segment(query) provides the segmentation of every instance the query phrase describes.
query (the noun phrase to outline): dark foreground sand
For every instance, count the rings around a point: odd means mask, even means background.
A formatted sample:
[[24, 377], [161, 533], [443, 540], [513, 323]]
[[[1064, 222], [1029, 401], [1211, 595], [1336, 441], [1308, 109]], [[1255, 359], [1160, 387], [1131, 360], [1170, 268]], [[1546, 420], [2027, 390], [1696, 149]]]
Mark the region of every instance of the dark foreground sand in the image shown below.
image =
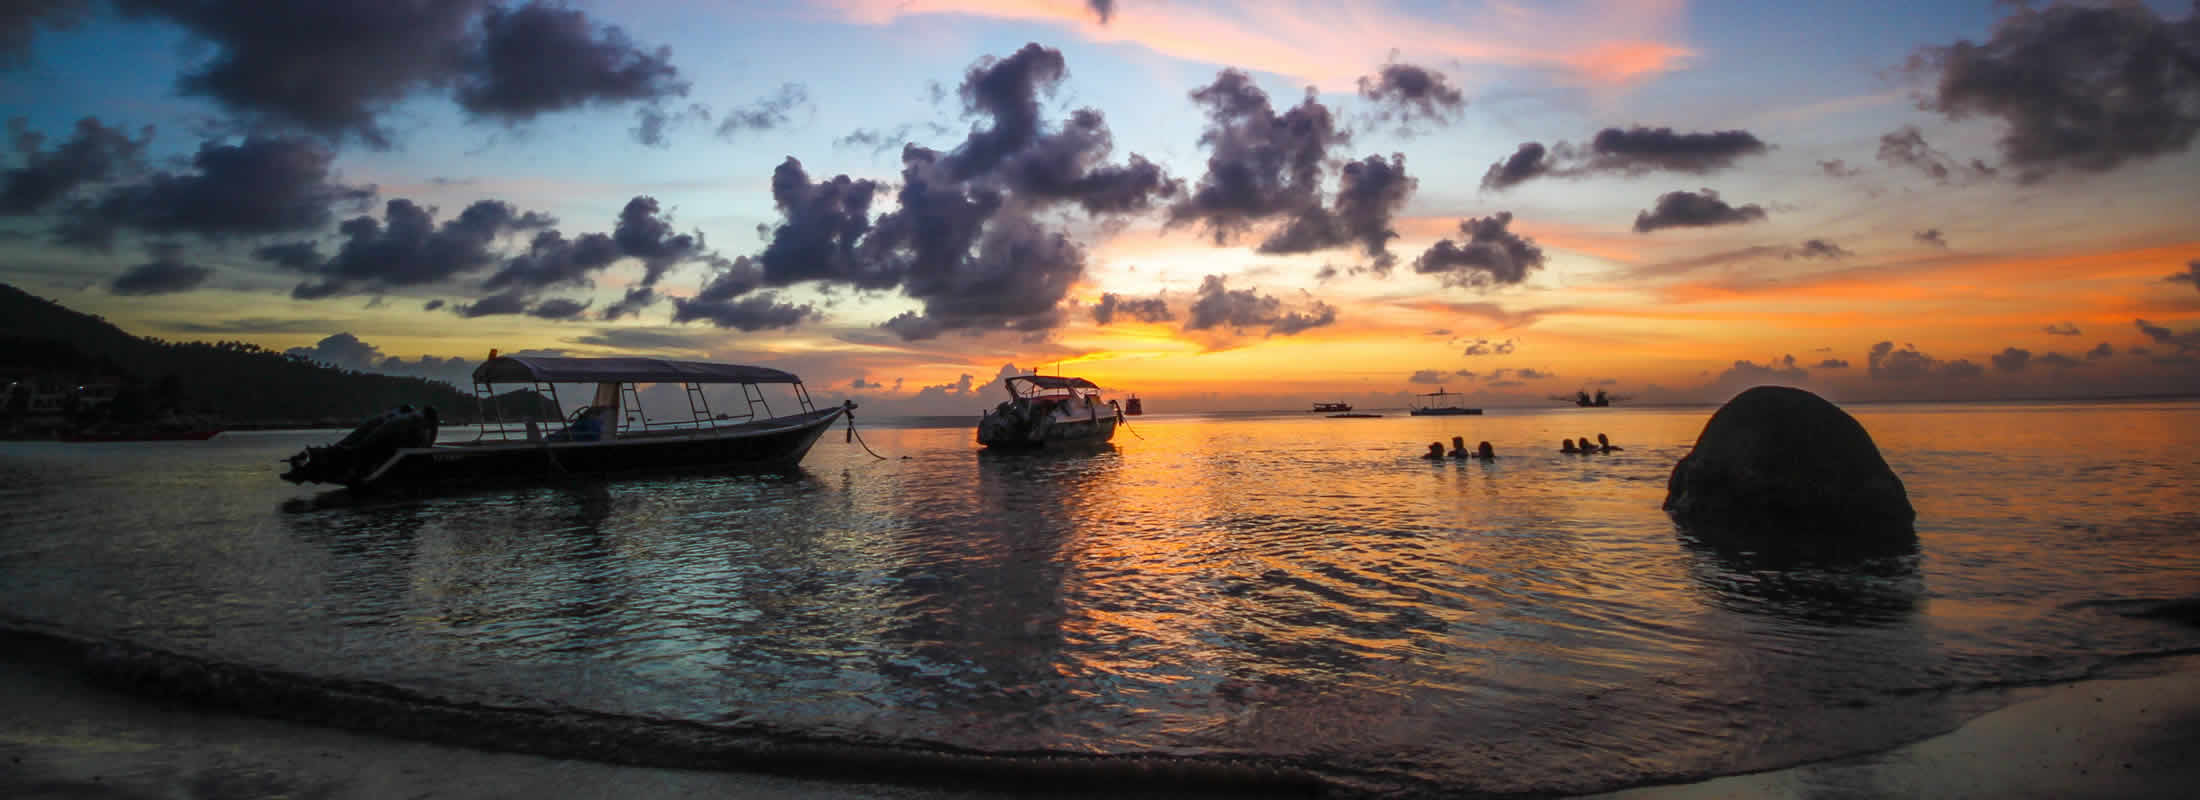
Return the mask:
[[[541, 798], [808, 797], [922, 800], [1000, 796], [989, 792], [844, 781], [786, 778], [756, 774], [627, 767], [425, 744], [185, 708], [126, 696], [83, 681], [58, 664], [0, 659], [0, 798]], [[2200, 671], [2187, 662], [2185, 671], [2141, 679], [2091, 681], [2043, 689], [2032, 698], [1974, 720], [1955, 732], [1887, 753], [1692, 784], [1637, 789], [1606, 796], [1621, 798], [1889, 797], [2076, 798], [2192, 797], [2200, 782]], [[1072, 787], [1110, 794], [1103, 785]]]

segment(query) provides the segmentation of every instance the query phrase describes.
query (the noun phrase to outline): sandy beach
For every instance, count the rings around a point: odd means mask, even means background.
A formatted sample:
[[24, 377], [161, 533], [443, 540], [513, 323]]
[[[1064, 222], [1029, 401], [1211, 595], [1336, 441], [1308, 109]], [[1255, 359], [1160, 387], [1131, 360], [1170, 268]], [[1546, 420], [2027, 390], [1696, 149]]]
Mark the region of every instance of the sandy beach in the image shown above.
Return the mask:
[[[0, 794], [18, 798], [145, 797], [481, 798], [486, 797], [795, 797], [924, 799], [990, 796], [998, 792], [834, 780], [800, 779], [748, 773], [642, 768], [441, 746], [201, 710], [133, 697], [84, 681], [61, 664], [7, 659], [0, 667]], [[1636, 800], [1679, 798], [1966, 797], [2184, 797], [2200, 777], [2200, 660], [2187, 659], [2174, 672], [2141, 678], [2091, 680], [2032, 690], [2012, 705], [1973, 719], [1954, 732], [1878, 754], [1686, 784], [1638, 788], [1600, 796]]]

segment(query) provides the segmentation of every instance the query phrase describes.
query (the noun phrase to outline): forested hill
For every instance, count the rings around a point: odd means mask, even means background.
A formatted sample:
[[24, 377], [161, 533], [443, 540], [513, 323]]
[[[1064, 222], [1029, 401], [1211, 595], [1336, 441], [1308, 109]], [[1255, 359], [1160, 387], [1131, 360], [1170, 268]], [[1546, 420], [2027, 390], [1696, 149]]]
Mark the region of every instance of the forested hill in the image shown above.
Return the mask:
[[402, 404], [435, 406], [450, 422], [470, 422], [477, 416], [474, 396], [444, 382], [345, 370], [241, 342], [170, 342], [134, 336], [96, 316], [84, 314], [0, 283], [0, 369], [74, 375], [83, 380], [119, 370], [126, 382], [151, 387], [165, 384], [179, 394], [178, 411], [215, 414], [232, 424], [355, 421]]

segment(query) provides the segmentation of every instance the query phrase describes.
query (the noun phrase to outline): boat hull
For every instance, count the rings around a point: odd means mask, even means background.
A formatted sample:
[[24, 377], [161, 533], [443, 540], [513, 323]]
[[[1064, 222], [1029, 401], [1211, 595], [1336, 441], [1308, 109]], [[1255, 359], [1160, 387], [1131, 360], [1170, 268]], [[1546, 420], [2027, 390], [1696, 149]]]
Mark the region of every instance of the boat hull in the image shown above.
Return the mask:
[[399, 449], [383, 464], [349, 487], [356, 491], [441, 489], [550, 482], [571, 477], [606, 477], [687, 472], [735, 472], [783, 469], [797, 465], [827, 428], [840, 419], [846, 408], [834, 408], [712, 431], [624, 438], [599, 442], [526, 441], [455, 444]]
[[990, 412], [979, 422], [977, 441], [986, 447], [1000, 449], [1027, 449], [1080, 444], [1098, 444], [1110, 441], [1120, 421], [1112, 415], [1081, 419], [1054, 417], [1042, 425], [1032, 426], [1019, 425], [1014, 417]]

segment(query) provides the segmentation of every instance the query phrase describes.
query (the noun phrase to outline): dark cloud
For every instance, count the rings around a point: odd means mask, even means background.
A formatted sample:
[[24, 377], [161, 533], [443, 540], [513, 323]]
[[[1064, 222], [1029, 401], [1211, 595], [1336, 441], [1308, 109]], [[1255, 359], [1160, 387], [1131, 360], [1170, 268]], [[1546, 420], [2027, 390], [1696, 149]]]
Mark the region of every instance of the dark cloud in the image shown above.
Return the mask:
[[1961, 378], [1975, 377], [1983, 373], [1983, 368], [1966, 360], [1946, 362], [1934, 358], [1917, 350], [1914, 345], [1904, 345], [1900, 350], [1890, 341], [1882, 341], [1873, 346], [1868, 354], [1867, 371], [1872, 380], [1910, 381], [1928, 377]]
[[0, 70], [19, 68], [29, 63], [31, 44], [39, 27], [56, 30], [71, 28], [80, 22], [94, 5], [90, 0], [11, 0], [0, 7]]
[[683, 111], [669, 111], [659, 105], [652, 104], [640, 107], [636, 110], [637, 127], [630, 130], [636, 141], [646, 146], [663, 148], [668, 144], [666, 136], [669, 131], [691, 121], [707, 121], [711, 118], [708, 108], [699, 104], [691, 104]]
[[783, 286], [808, 279], [851, 284], [862, 289], [883, 289], [897, 285], [903, 276], [893, 266], [866, 257], [857, 248], [863, 236], [871, 230], [870, 208], [874, 195], [884, 187], [876, 181], [849, 179], [845, 174], [813, 184], [799, 161], [790, 156], [773, 171], [772, 195], [784, 222], [774, 229], [768, 246], [755, 260], [762, 272], [753, 276], [756, 283]]
[[308, 3], [285, 0], [114, 0], [124, 15], [164, 19], [177, 24], [210, 46], [208, 59], [182, 74], [177, 86], [183, 93], [211, 98], [231, 110], [332, 137], [354, 135], [378, 147], [391, 142], [376, 118], [406, 96], [426, 88], [445, 85], [464, 72], [479, 35], [472, 25], [488, 0], [334, 0]]
[[117, 178], [143, 169], [145, 151], [152, 135], [152, 127], [143, 128], [135, 140], [119, 129], [106, 127], [92, 116], [77, 121], [72, 137], [49, 152], [44, 149], [45, 136], [29, 129], [26, 118], [14, 117], [6, 123], [9, 145], [23, 165], [0, 172], [0, 215], [27, 215], [42, 211], [81, 186]]
[[1443, 73], [1415, 65], [1394, 63], [1385, 65], [1375, 76], [1363, 76], [1356, 80], [1360, 96], [1376, 106], [1374, 120], [1410, 123], [1417, 119], [1441, 123], [1455, 119], [1467, 105], [1463, 91], [1451, 85]]
[[348, 369], [363, 369], [385, 357], [378, 348], [364, 342], [349, 332], [342, 332], [325, 337], [311, 347], [296, 347], [285, 350], [286, 354], [316, 362]]
[[1766, 219], [1766, 213], [1762, 207], [1752, 204], [1734, 207], [1721, 200], [1715, 191], [1705, 188], [1700, 194], [1684, 191], [1669, 192], [1659, 197], [1653, 210], [1639, 213], [1634, 224], [1635, 233], [1646, 233], [1665, 228], [1710, 226], [1746, 223]]
[[2007, 347], [2001, 352], [1990, 357], [1990, 361], [1996, 369], [2005, 372], [2020, 372], [2026, 369], [2032, 358], [2032, 353], [2028, 350], [2015, 347]]
[[1483, 177], [1481, 187], [1486, 190], [1502, 190], [1530, 179], [1550, 173], [1555, 167], [1549, 152], [1541, 143], [1527, 142], [1520, 144], [1514, 154], [1493, 164]]
[[589, 233], [569, 241], [557, 230], [542, 230], [533, 237], [524, 253], [510, 259], [482, 285], [491, 292], [509, 289], [536, 290], [557, 287], [584, 288], [593, 285], [590, 276], [616, 260], [620, 254], [610, 237], [600, 233]]
[[1407, 379], [1409, 383], [1432, 385], [1439, 385], [1445, 383], [1452, 375], [1441, 370], [1424, 369], [1416, 371]]
[[1934, 247], [1945, 248], [1949, 246], [1941, 231], [1935, 228], [1919, 231], [1913, 234], [1913, 239], [1919, 243]]
[[1188, 195], [1170, 208], [1169, 224], [1203, 223], [1217, 244], [1223, 244], [1257, 222], [1318, 207], [1323, 165], [1331, 147], [1349, 143], [1350, 133], [1340, 128], [1330, 111], [1310, 88], [1301, 104], [1277, 115], [1267, 96], [1245, 72], [1224, 69], [1211, 84], [1191, 92], [1191, 99], [1205, 110], [1209, 123], [1199, 142], [1210, 151], [1205, 173]]
[[1004, 158], [1027, 147], [1039, 134], [1041, 127], [1039, 97], [1053, 94], [1067, 72], [1066, 63], [1060, 51], [1031, 43], [1006, 58], [986, 57], [968, 69], [958, 92], [967, 115], [985, 117], [992, 123], [985, 127], [974, 126], [964, 143], [943, 159], [943, 167], [954, 180], [964, 181], [992, 170]]
[[1555, 373], [1543, 371], [1532, 368], [1519, 368], [1516, 373], [1517, 377], [1524, 380], [1535, 380], [1553, 378], [1557, 377]]
[[632, 351], [660, 352], [671, 351], [686, 351], [690, 352], [707, 350], [707, 342], [691, 332], [674, 329], [649, 329], [621, 327], [599, 329], [596, 333], [578, 337], [574, 341], [579, 343]]
[[1967, 166], [1929, 145], [1916, 126], [1906, 126], [1882, 136], [1877, 156], [1879, 160], [1891, 166], [1914, 168], [1938, 182], [1946, 183], [1957, 180], [1990, 177], [1997, 172], [1993, 168], [1975, 159]]
[[1513, 155], [1492, 165], [1480, 184], [1486, 190], [1508, 188], [1535, 177], [1583, 177], [1598, 174], [1642, 175], [1658, 171], [1703, 174], [1732, 167], [1739, 158], [1766, 153], [1770, 147], [1748, 131], [1736, 130], [1684, 134], [1671, 129], [1636, 126], [1630, 129], [1608, 128], [1597, 133], [1586, 147], [1559, 142], [1547, 149], [1538, 142], [1522, 143]]
[[1105, 25], [1110, 22], [1115, 11], [1115, 0], [1087, 0], [1087, 6], [1095, 15], [1101, 24]]
[[975, 384], [974, 377], [969, 374], [965, 373], [960, 375], [957, 381], [934, 385], [928, 385], [921, 387], [914, 397], [918, 399], [950, 397], [966, 397], [972, 395]]
[[2200, 128], [2200, 11], [2180, 22], [2165, 19], [2142, 3], [2058, 4], [2039, 10], [2016, 3], [1985, 44], [1962, 40], [1946, 46], [1923, 48], [1910, 58], [1911, 72], [1933, 76], [1937, 82], [1921, 99], [1921, 107], [1958, 119], [1975, 116], [1997, 117], [2006, 125], [1998, 145], [2006, 164], [2018, 168], [2021, 180], [2034, 181], [2061, 170], [2103, 172], [2128, 162], [2186, 151]]
[[654, 102], [686, 94], [689, 86], [670, 63], [669, 48], [646, 51], [634, 44], [619, 27], [596, 24], [585, 13], [537, 0], [513, 10], [491, 5], [480, 19], [482, 38], [469, 60], [468, 72], [458, 81], [455, 96], [461, 107], [476, 115], [516, 123], [541, 114], [595, 104], [613, 104], [632, 101]]
[[133, 267], [115, 278], [108, 286], [112, 294], [134, 296], [168, 294], [187, 291], [200, 285], [212, 275], [212, 269], [182, 262], [179, 248], [172, 246], [155, 247], [155, 260]]
[[470, 385], [472, 372], [478, 361], [474, 359], [425, 355], [412, 359], [387, 355], [374, 345], [364, 342], [347, 331], [325, 337], [311, 347], [294, 347], [284, 352], [288, 355], [342, 369], [414, 376], [443, 381], [461, 387]]
[[356, 208], [372, 198], [374, 189], [334, 183], [329, 170], [335, 154], [327, 145], [310, 139], [250, 137], [237, 144], [203, 143], [193, 158], [194, 173], [154, 172], [141, 181], [111, 185], [96, 196], [64, 208], [58, 232], [66, 244], [105, 249], [118, 231], [129, 230], [155, 234], [192, 234], [212, 238], [305, 231], [325, 226], [338, 210]]
[[1784, 256], [1789, 259], [1818, 259], [1831, 260], [1850, 257], [1853, 253], [1833, 243], [1819, 239], [1809, 239]]
[[1487, 217], [1465, 219], [1460, 224], [1461, 233], [1467, 236], [1463, 244], [1450, 239], [1439, 240], [1415, 260], [1413, 267], [1416, 274], [1438, 274], [1445, 286], [1482, 289], [1495, 285], [1514, 285], [1523, 282], [1528, 273], [1545, 265], [1545, 256], [1532, 240], [1507, 230], [1514, 216], [1509, 212], [1500, 212]]
[[1175, 317], [1162, 297], [1144, 298], [1126, 298], [1114, 293], [1103, 293], [1100, 302], [1092, 307], [1092, 318], [1100, 325], [1112, 324], [1118, 313], [1131, 321], [1151, 323], [1173, 321]]
[[1826, 176], [1836, 178], [1843, 178], [1852, 177], [1861, 174], [1861, 170], [1847, 165], [1843, 159], [1831, 159], [1833, 160], [1817, 161], [1818, 165]]
[[882, 153], [903, 146], [909, 139], [914, 126], [903, 124], [890, 131], [879, 129], [858, 129], [844, 136], [838, 137], [833, 140], [834, 147], [863, 148], [875, 153]]
[[617, 320], [627, 316], [638, 316], [641, 312], [662, 299], [651, 287], [630, 287], [621, 299], [606, 307], [602, 314], [604, 320]]
[[[455, 218], [436, 226], [433, 212], [401, 197], [388, 201], [382, 222], [370, 216], [354, 217], [338, 227], [344, 239], [336, 254], [324, 261], [299, 267], [312, 246], [299, 243], [262, 248], [255, 255], [309, 274], [316, 278], [294, 287], [293, 298], [316, 299], [342, 294], [432, 283], [489, 267], [499, 260], [492, 246], [502, 234], [548, 227], [553, 220], [532, 212], [523, 214], [508, 203], [487, 200], [476, 202]], [[486, 298], [475, 306], [499, 310], [511, 304]], [[483, 313], [518, 313], [514, 311], [484, 311]]]
[[2083, 365], [2083, 362], [2070, 356], [2059, 353], [2051, 352], [2039, 355], [2036, 362], [2049, 366], [2064, 369]]
[[1418, 180], [1406, 174], [1403, 154], [1393, 154], [1388, 162], [1374, 155], [1343, 165], [1334, 211], [1315, 205], [1300, 210], [1285, 225], [1261, 243], [1259, 252], [1273, 254], [1307, 253], [1351, 244], [1358, 245], [1377, 274], [1388, 274], [1397, 259], [1388, 249], [1388, 241], [1399, 236], [1392, 226], [1392, 218], [1416, 189]]
[[761, 131], [781, 127], [790, 123], [792, 111], [808, 102], [807, 88], [802, 84], [787, 83], [782, 85], [774, 95], [760, 98], [750, 105], [729, 110], [717, 129], [716, 134], [722, 138], [730, 138], [743, 131]]
[[1076, 203], [1092, 214], [1142, 211], [1161, 198], [1177, 195], [1183, 184], [1143, 157], [1133, 154], [1123, 166], [1101, 164], [1113, 149], [1112, 135], [1100, 111], [1080, 108], [1059, 131], [1034, 137], [1015, 153], [997, 161], [995, 181], [1022, 198]]
[[2115, 353], [2113, 346], [2106, 342], [2099, 342], [2096, 347], [2088, 351], [2085, 355], [2086, 360], [2100, 360], [2113, 357]]
[[1823, 359], [1815, 368], [1824, 369], [1847, 369], [1850, 365], [1846, 360], [1834, 358]]
[[1463, 355], [1470, 357], [1488, 355], [1507, 355], [1513, 353], [1517, 348], [1516, 340], [1509, 338], [1500, 342], [1494, 342], [1485, 338], [1478, 338], [1464, 350]]
[[640, 260], [646, 270], [640, 285], [647, 287], [652, 286], [674, 265], [704, 257], [704, 243], [700, 233], [686, 234], [674, 232], [669, 218], [662, 214], [658, 202], [650, 196], [635, 196], [622, 208], [611, 237], [621, 254]]
[[2166, 281], [2174, 283], [2184, 283], [2200, 289], [2200, 259], [2195, 259], [2187, 263], [2185, 272], [2170, 275], [2165, 278]]
[[714, 281], [713, 285], [722, 287], [715, 293], [709, 285], [693, 299], [674, 298], [674, 323], [704, 321], [721, 328], [729, 328], [749, 332], [779, 328], [791, 328], [823, 315], [810, 305], [782, 302], [776, 292], [764, 292], [742, 297], [724, 290], [724, 284]]
[[1267, 327], [1267, 335], [1291, 335], [1313, 328], [1332, 324], [1336, 317], [1336, 307], [1316, 299], [1304, 308], [1286, 308], [1282, 300], [1270, 295], [1261, 295], [1254, 289], [1227, 290], [1225, 278], [1219, 275], [1207, 275], [1187, 312], [1185, 330], [1203, 330], [1224, 327], [1241, 332], [1247, 328]]
[[2140, 331], [2158, 344], [2174, 347], [2181, 353], [2200, 351], [2200, 329], [2177, 333], [2166, 327], [2154, 325], [2143, 319], [2135, 319], [2135, 325]]
[[571, 320], [581, 318], [591, 303], [559, 298], [554, 298], [542, 302], [529, 309], [526, 313], [531, 316], [554, 320]]
[[1761, 365], [1745, 360], [1737, 360], [1713, 382], [1720, 384], [1759, 384], [1771, 382], [1784, 383], [1796, 383], [1807, 379], [1809, 372], [1799, 365], [1795, 357], [1791, 354], [1776, 359], [1769, 359], [1767, 363]]
[[850, 380], [849, 384], [850, 390], [872, 390], [884, 388], [884, 384], [867, 380], [865, 376], [858, 375]]
[[2064, 322], [2047, 325], [2042, 328], [2043, 332], [2054, 335], [2069, 336], [2081, 336], [2081, 330], [2072, 322]]
[[[513, 290], [487, 296], [469, 304], [461, 304], [450, 306], [454, 313], [466, 318], [503, 315], [515, 315], [525, 313], [531, 300], [523, 291]], [[294, 289], [293, 296], [298, 295], [298, 291]]]
[[[984, 331], [1003, 330], [1032, 333], [1050, 329], [1060, 324], [1058, 306], [1085, 271], [1084, 250], [1061, 233], [1049, 231], [1027, 217], [1002, 214], [987, 224], [974, 254], [956, 258], [949, 269], [934, 271], [916, 265], [904, 279], [903, 293], [925, 304], [921, 321], [907, 321], [888, 328], [909, 339], [926, 338], [948, 330]], [[881, 229], [886, 231], [889, 220], [881, 220]]]

